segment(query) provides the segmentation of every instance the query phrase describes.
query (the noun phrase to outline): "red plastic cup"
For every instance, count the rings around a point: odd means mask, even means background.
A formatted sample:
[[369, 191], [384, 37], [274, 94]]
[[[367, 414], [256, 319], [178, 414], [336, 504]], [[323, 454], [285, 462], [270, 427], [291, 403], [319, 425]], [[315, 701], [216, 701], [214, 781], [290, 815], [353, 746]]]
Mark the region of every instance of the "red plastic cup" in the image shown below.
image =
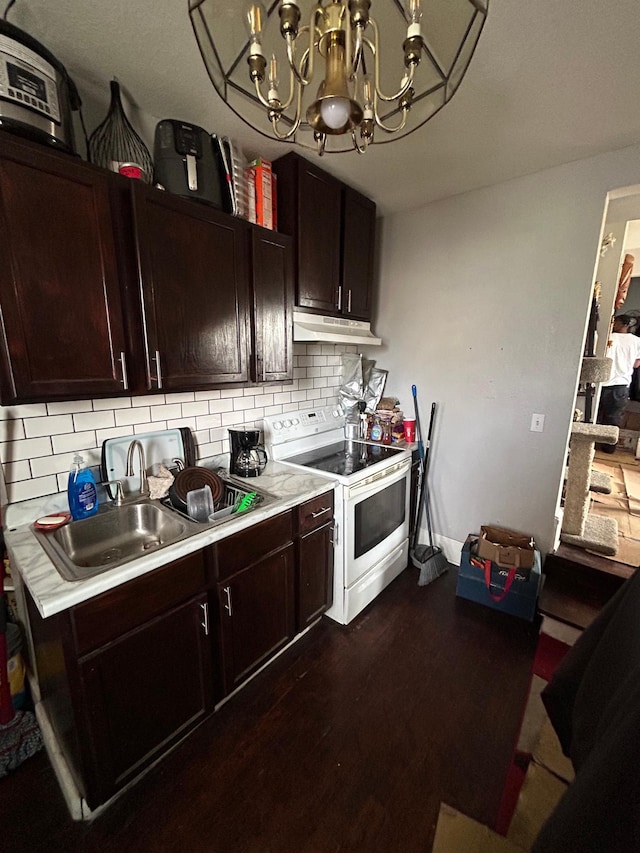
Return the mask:
[[416, 436], [416, 420], [412, 418], [404, 418], [404, 431], [405, 441], [409, 443], [415, 442]]

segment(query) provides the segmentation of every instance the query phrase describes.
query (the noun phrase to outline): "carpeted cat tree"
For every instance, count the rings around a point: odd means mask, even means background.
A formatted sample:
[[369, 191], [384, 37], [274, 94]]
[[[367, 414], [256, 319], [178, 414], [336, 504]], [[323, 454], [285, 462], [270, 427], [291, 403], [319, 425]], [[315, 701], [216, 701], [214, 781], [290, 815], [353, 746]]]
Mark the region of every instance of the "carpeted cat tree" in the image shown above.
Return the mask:
[[[565, 543], [600, 552], [613, 557], [618, 551], [618, 532], [617, 523], [614, 519], [589, 513], [590, 490], [611, 491], [610, 478], [592, 471], [596, 443], [616, 445], [619, 434], [618, 426], [573, 422], [571, 432], [563, 517], [560, 539]], [[588, 357], [583, 359], [580, 381], [584, 383], [597, 383], [609, 379], [612, 362], [609, 358]]]

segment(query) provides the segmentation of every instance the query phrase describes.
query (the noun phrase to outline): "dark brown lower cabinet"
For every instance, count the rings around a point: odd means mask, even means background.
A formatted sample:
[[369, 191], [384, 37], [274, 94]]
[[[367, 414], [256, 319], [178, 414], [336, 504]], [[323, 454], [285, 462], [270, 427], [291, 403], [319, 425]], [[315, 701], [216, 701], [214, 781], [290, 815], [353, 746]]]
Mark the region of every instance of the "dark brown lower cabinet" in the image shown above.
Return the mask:
[[41, 701], [78, 790], [92, 809], [107, 801], [211, 713], [217, 701], [232, 692], [325, 611], [331, 605], [333, 562], [332, 528], [333, 492], [329, 492], [182, 558], [43, 620], [28, 593], [27, 602]]
[[43, 620], [28, 597], [28, 608], [42, 702], [79, 790], [92, 809], [106, 801], [213, 711], [212, 640], [209, 629], [206, 565], [206, 550], [183, 558], [49, 618]]
[[129, 633], [79, 662], [79, 672], [96, 763], [96, 785], [100, 799], [119, 789], [207, 715], [211, 708], [210, 656], [208, 638], [202, 628], [208, 600], [203, 594]]
[[221, 643], [225, 692], [230, 693], [294, 637], [294, 551], [293, 544], [289, 543], [279, 550], [267, 556], [218, 584], [218, 593]]
[[322, 615], [333, 603], [333, 568], [334, 564], [333, 553], [333, 519], [330, 522], [315, 530], [300, 537], [298, 541], [297, 604], [297, 630], [302, 631]]

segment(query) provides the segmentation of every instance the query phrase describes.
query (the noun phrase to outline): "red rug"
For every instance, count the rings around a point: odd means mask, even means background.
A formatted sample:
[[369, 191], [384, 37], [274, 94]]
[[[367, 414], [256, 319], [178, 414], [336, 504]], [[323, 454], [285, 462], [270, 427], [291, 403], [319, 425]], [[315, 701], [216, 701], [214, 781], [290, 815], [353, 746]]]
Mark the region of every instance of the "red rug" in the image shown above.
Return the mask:
[[[496, 822], [495, 831], [506, 837], [518, 800], [519, 794], [525, 779], [527, 768], [532, 755], [515, 750], [505, 784]], [[540, 633], [532, 670], [532, 674], [546, 681], [550, 680], [554, 671], [571, 647], [545, 633]], [[526, 704], [523, 713], [523, 720], [526, 709]]]
[[550, 681], [552, 675], [554, 671], [571, 647], [568, 645], [544, 633], [540, 633], [533, 665], [533, 674], [536, 675], [546, 681]]

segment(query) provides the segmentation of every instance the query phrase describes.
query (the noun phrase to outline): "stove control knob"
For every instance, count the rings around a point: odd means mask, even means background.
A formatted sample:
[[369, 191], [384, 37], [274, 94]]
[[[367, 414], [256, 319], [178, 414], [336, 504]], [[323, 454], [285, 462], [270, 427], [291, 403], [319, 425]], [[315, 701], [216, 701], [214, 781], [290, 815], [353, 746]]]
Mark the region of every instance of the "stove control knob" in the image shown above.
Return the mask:
[[277, 431], [278, 431], [282, 428], [282, 424], [279, 422], [274, 422], [273, 425], [273, 429]]
[[291, 426], [291, 421], [287, 419], [283, 421], [283, 425], [286, 429], [287, 428]]
[[293, 418], [291, 422], [293, 426], [294, 425], [295, 426], [299, 424], [299, 420], [297, 418]]
[[332, 415], [333, 413], [333, 417], [336, 418], [340, 417], [340, 412], [338, 409], [334, 409]]

